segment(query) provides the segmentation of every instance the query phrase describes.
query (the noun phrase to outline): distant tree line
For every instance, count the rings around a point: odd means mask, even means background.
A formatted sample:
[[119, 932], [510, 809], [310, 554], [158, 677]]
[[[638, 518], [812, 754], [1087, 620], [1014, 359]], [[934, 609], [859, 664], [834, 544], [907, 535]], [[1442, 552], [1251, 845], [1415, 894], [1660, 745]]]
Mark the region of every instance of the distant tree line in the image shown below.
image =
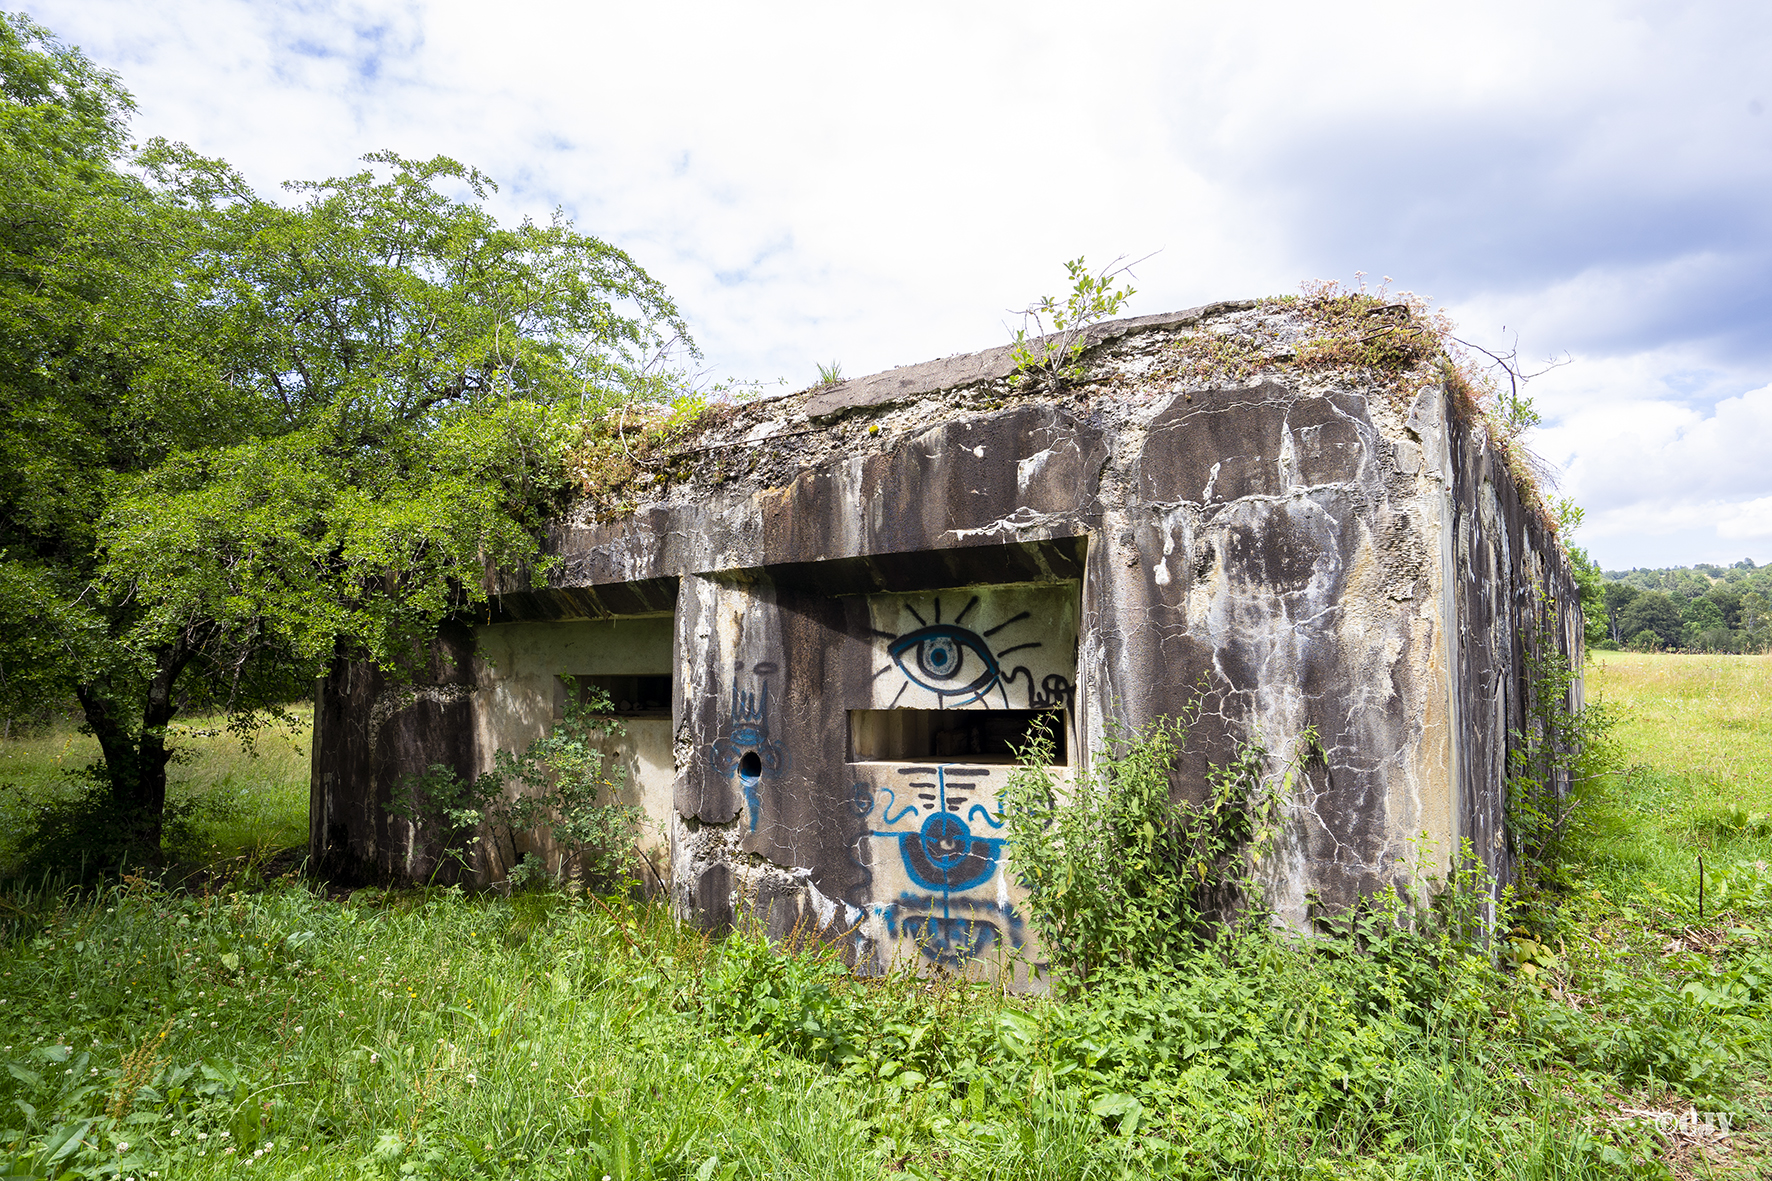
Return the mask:
[[1599, 602], [1584, 594], [1590, 646], [1608, 649], [1627, 648], [1640, 651], [1673, 650], [1734, 653], [1760, 653], [1772, 649], [1772, 566], [1758, 566], [1749, 558], [1726, 568], [1711, 563], [1685, 567], [1604, 572]]

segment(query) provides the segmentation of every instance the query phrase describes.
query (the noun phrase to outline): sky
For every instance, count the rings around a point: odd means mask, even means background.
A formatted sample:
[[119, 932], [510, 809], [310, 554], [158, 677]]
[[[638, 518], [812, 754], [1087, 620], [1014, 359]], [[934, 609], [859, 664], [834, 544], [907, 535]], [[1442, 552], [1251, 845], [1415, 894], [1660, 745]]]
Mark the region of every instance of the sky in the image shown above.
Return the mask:
[[237, 166], [258, 189], [352, 172], [367, 151], [450, 155], [494, 177], [500, 217], [566, 215], [634, 256], [678, 300], [712, 375], [805, 387], [832, 361], [848, 376], [1004, 343], [1018, 307], [1064, 287], [1064, 260], [1140, 259], [1125, 314], [1151, 314], [1228, 298], [1294, 292], [1304, 280], [1392, 282], [1446, 308], [1467, 340], [1559, 364], [1527, 387], [1545, 421], [1529, 440], [1587, 516], [1575, 537], [1606, 569], [1772, 559], [1772, 14], [1772, 5], [1743, 3], [1081, 3], [801, 4], [258, 0], [38, 0], [23, 10], [120, 76], [138, 100], [135, 134], [177, 139]]

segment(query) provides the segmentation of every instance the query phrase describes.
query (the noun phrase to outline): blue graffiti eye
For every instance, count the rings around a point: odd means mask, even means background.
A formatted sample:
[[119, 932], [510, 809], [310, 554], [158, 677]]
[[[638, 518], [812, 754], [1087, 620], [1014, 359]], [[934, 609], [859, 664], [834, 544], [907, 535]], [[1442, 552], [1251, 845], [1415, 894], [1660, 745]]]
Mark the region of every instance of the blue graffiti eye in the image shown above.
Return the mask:
[[955, 674], [962, 663], [961, 654], [951, 637], [940, 636], [924, 640], [917, 646], [917, 660], [922, 671], [934, 679], [949, 679]]
[[[888, 654], [911, 682], [944, 698], [967, 698], [975, 700], [994, 687], [1000, 676], [999, 666], [986, 641], [976, 632], [949, 624], [937, 624], [900, 636], [887, 646]], [[968, 664], [975, 660], [982, 670], [969, 677]]]

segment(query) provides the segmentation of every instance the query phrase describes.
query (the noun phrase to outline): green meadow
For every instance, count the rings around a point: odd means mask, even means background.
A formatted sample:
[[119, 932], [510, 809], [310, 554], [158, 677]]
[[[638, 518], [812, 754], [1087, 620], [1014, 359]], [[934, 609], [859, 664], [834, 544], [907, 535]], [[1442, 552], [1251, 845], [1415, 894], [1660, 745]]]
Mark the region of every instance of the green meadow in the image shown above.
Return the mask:
[[[260, 860], [306, 845], [312, 706], [303, 704], [290, 707], [290, 725], [274, 724], [254, 734], [249, 744], [228, 730], [223, 718], [198, 718], [172, 728], [180, 753], [168, 769], [168, 798], [176, 806], [187, 805], [193, 817], [193, 840], [172, 852], [192, 867]], [[71, 799], [85, 784], [79, 773], [99, 760], [98, 742], [63, 718], [49, 724], [25, 728], [0, 743], [0, 874], [8, 873], [19, 857], [18, 841], [30, 825], [34, 811], [47, 802]]]
[[[1766, 658], [1606, 654], [1588, 668], [1588, 696], [1615, 711], [1613, 773], [1586, 788], [1548, 885], [1523, 896], [1485, 942], [1475, 907], [1394, 900], [1310, 941], [1254, 929], [1205, 940], [1177, 960], [1038, 996], [910, 973], [860, 980], [818, 949], [775, 949], [746, 931], [714, 939], [641, 900], [543, 891], [472, 895], [450, 889], [333, 893], [285, 868], [305, 838], [307, 733], [261, 734], [254, 753], [198, 724], [174, 791], [193, 802], [197, 836], [179, 868], [79, 892], [47, 878], [15, 880], [0, 898], [0, 1178], [633, 1178], [1586, 1177], [1755, 1177], [1765, 1172], [1772, 1063], [1772, 743]], [[64, 727], [0, 744], [10, 859], [23, 823], [94, 752]], [[1705, 912], [1698, 909], [1698, 858], [1706, 864]]]
[[1627, 886], [1643, 880], [1696, 896], [1699, 859], [1726, 873], [1735, 863], [1772, 859], [1772, 656], [1676, 655], [1601, 652], [1590, 662], [1586, 682], [1588, 700], [1606, 703], [1616, 711], [1614, 773], [1604, 795], [1590, 806], [1582, 852], [1592, 871]]

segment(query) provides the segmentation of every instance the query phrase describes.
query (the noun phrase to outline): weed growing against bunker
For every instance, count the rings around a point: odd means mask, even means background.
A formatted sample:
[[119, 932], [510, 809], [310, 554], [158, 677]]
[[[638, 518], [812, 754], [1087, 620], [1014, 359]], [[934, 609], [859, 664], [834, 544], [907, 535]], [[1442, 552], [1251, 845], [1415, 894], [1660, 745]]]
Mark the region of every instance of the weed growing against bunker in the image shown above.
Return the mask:
[[1198, 699], [1181, 717], [1162, 718], [1137, 731], [1113, 730], [1106, 745], [1073, 780], [1061, 784], [1053, 773], [1053, 741], [1046, 726], [1037, 727], [1004, 791], [1001, 806], [1009, 834], [1009, 865], [1028, 891], [1028, 909], [1053, 969], [1066, 987], [1081, 987], [1115, 971], [1156, 969], [1181, 959], [1234, 915], [1260, 926], [1266, 914], [1255, 872], [1278, 832], [1280, 805], [1308, 764], [1322, 758], [1315, 730], [1302, 733], [1276, 787], [1269, 777], [1269, 753], [1258, 741], [1243, 744], [1228, 762], [1209, 767], [1205, 794], [1199, 803], [1172, 801], [1172, 778], [1200, 709]]
[[1560, 649], [1556, 615], [1550, 603], [1540, 600], [1537, 625], [1520, 635], [1524, 668], [1526, 729], [1511, 734], [1505, 826], [1521, 882], [1529, 889], [1554, 884], [1559, 869], [1569, 861], [1563, 846], [1576, 813], [1596, 793], [1602, 778], [1618, 765], [1618, 750], [1611, 736], [1618, 712], [1602, 698], [1578, 701], [1577, 683], [1582, 679], [1574, 660]]
[[[506, 888], [519, 888], [535, 880], [564, 885], [624, 886], [635, 867], [637, 830], [643, 819], [642, 809], [619, 800], [627, 769], [613, 761], [604, 748], [607, 740], [627, 733], [605, 690], [565, 677], [566, 699], [563, 717], [520, 753], [497, 749], [493, 769], [469, 781], [448, 765], [433, 764], [422, 774], [402, 778], [387, 807], [438, 844], [440, 854], [432, 878], [447, 869], [462, 875], [473, 873], [475, 854], [489, 835], [491, 855], [503, 862]], [[534, 850], [522, 848], [538, 830], [547, 832], [552, 865]]]

